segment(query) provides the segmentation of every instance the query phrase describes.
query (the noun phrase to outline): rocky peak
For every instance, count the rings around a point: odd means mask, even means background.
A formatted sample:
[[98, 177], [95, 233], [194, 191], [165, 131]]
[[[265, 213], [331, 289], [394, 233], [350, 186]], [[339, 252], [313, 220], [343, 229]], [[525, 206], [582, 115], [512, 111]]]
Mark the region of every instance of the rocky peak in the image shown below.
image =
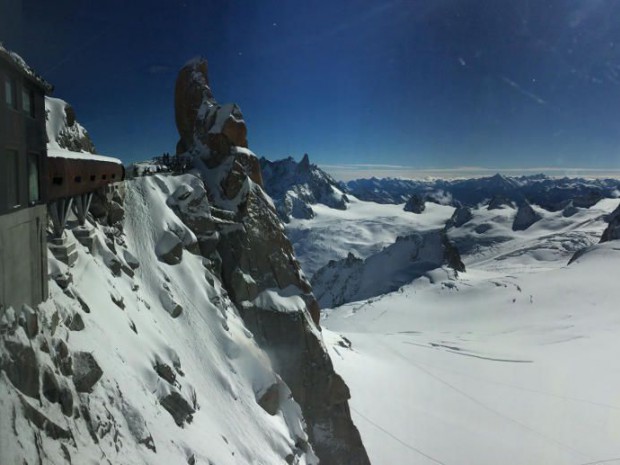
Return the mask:
[[175, 87], [175, 121], [181, 139], [177, 145], [177, 152], [182, 153], [196, 148], [197, 143], [208, 148], [216, 159], [216, 164], [225, 156], [230, 154], [233, 147], [248, 147], [246, 126], [240, 108], [235, 104], [219, 105], [214, 97], [209, 84], [207, 60], [201, 58], [196, 58], [186, 63], [179, 73]]
[[299, 169], [302, 171], [309, 171], [310, 167], [310, 163], [308, 154], [306, 152], [299, 164]]
[[[175, 116], [180, 139], [178, 148], [194, 157], [195, 172], [202, 178], [208, 194], [211, 221], [196, 221], [196, 213], [180, 212], [181, 217], [198, 239], [201, 254], [212, 263], [224, 287], [254, 338], [270, 357], [275, 369], [290, 389], [306, 420], [310, 442], [322, 463], [368, 465], [369, 461], [359, 434], [351, 419], [348, 405], [349, 391], [341, 377], [336, 374], [322, 339], [319, 324], [320, 308], [309, 283], [303, 274], [271, 200], [263, 189], [263, 177], [258, 159], [248, 148], [246, 127], [239, 107], [233, 104], [218, 105], [209, 86], [206, 61], [202, 59], [189, 61], [179, 72], [175, 90]], [[265, 164], [267, 188], [277, 181], [281, 170]], [[306, 155], [301, 164], [313, 178], [314, 169]], [[291, 173], [288, 169], [293, 160], [284, 160], [283, 174]], [[328, 190], [332, 194], [331, 183], [326, 183]]]
[[413, 194], [409, 199], [404, 206], [404, 210], [412, 213], [421, 214], [425, 209], [425, 201], [423, 197], [417, 194]]
[[313, 204], [322, 204], [331, 208], [343, 210], [347, 208], [348, 198], [339, 188], [338, 183], [328, 174], [315, 165], [310, 163], [309, 157], [306, 153], [298, 164], [292, 157], [272, 162], [264, 158], [259, 159], [261, 166], [267, 192], [274, 200], [277, 212], [281, 220], [288, 223], [292, 218], [309, 219], [314, 217]]
[[465, 206], [459, 205], [454, 212], [447, 224], [447, 227], [459, 227], [463, 225], [469, 221], [474, 217], [470, 208]]
[[512, 227], [513, 231], [520, 231], [528, 229], [533, 224], [541, 219], [541, 217], [531, 206], [528, 202], [523, 202], [519, 207], [514, 219]]

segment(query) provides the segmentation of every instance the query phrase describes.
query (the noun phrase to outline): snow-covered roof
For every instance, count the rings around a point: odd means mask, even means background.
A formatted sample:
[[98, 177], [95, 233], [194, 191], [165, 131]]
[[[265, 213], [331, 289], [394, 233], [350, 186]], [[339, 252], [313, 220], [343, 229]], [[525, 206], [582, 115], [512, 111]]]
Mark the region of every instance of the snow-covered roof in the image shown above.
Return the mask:
[[121, 160], [116, 158], [112, 157], [105, 156], [82, 152], [75, 152], [60, 148], [56, 148], [48, 147], [47, 153], [48, 157], [57, 158], [63, 158], [79, 160], [92, 160], [97, 161], [108, 162], [118, 164], [122, 164]]

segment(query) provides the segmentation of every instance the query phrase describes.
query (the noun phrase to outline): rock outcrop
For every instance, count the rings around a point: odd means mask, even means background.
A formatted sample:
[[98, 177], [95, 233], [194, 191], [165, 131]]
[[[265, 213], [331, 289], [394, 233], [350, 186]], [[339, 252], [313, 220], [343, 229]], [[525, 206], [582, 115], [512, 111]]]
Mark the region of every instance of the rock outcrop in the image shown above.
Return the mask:
[[604, 231], [601, 237], [600, 241], [601, 243], [610, 241], [620, 239], [620, 205], [614, 211], [607, 216], [608, 227]]
[[507, 197], [503, 195], [494, 195], [490, 200], [487, 207], [488, 210], [500, 209], [505, 207], [509, 207], [513, 208], [514, 206], [513, 202]]
[[525, 202], [519, 206], [512, 225], [512, 231], [522, 231], [528, 229], [532, 225], [541, 219], [541, 215], [533, 209], [529, 203]]
[[406, 203], [403, 210], [417, 214], [421, 214], [425, 209], [425, 201], [423, 197], [417, 194], [413, 194]]
[[46, 97], [45, 101], [47, 125], [47, 134], [49, 142], [56, 145], [60, 148], [76, 152], [96, 153], [96, 148], [86, 129], [76, 120], [76, 114], [74, 108], [66, 102], [60, 99], [50, 97]]
[[468, 207], [462, 206], [458, 206], [455, 210], [449, 221], [448, 219], [447, 227], [460, 227], [474, 218], [471, 209]]
[[[352, 422], [347, 401], [349, 394], [343, 381], [335, 372], [322, 340], [319, 325], [319, 308], [309, 283], [302, 273], [272, 202], [262, 188], [262, 176], [258, 159], [247, 148], [245, 124], [238, 108], [234, 105], [220, 106], [215, 100], [209, 86], [206, 60], [191, 60], [180, 72], [175, 89], [175, 112], [181, 148], [194, 157], [194, 165], [204, 181], [211, 206], [212, 221], [205, 225], [200, 234], [211, 238], [203, 253], [213, 270], [217, 270], [226, 289], [259, 345], [270, 355], [275, 369], [291, 390], [294, 398], [300, 405], [307, 423], [310, 442], [322, 463], [327, 465], [348, 464], [365, 465], [369, 461], [358, 432]], [[187, 216], [188, 208], [181, 206], [180, 217]], [[300, 171], [308, 170], [309, 163], [301, 163]]]
[[433, 270], [445, 266], [451, 271], [454, 278], [458, 272], [466, 271], [458, 250], [450, 241], [443, 229], [420, 233], [397, 238], [396, 242], [364, 260], [350, 254], [344, 259], [337, 261], [333, 260], [316, 272], [312, 278], [312, 284], [321, 306], [332, 308], [349, 302], [367, 299], [394, 291]]

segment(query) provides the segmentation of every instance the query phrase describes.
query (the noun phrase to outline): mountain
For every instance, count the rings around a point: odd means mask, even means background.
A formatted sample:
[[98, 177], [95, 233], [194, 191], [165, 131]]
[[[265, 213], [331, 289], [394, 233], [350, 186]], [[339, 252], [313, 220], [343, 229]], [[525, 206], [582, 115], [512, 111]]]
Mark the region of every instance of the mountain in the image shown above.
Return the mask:
[[48, 139], [48, 147], [52, 150], [58, 148], [78, 152], [96, 153], [95, 147], [86, 129], [76, 121], [76, 113], [72, 106], [63, 100], [47, 96], [45, 98], [46, 120], [46, 128]]
[[615, 179], [553, 178], [542, 175], [511, 177], [498, 174], [494, 176], [470, 179], [421, 181], [415, 180], [404, 180], [391, 178], [381, 179], [374, 178], [349, 181], [341, 186], [344, 191], [362, 200], [374, 201], [380, 203], [392, 203], [399, 204], [405, 202], [414, 194], [430, 200], [441, 199], [441, 203], [473, 207], [481, 203], [487, 203], [494, 198], [520, 205], [524, 202], [539, 205], [549, 211], [557, 211], [565, 208], [572, 202], [575, 207], [588, 208], [603, 198], [616, 198], [620, 192], [620, 182]]
[[361, 200], [374, 202], [382, 204], [398, 204], [406, 202], [414, 193], [422, 194], [432, 188], [433, 182], [393, 178], [379, 178], [373, 177], [368, 179], [361, 179], [351, 180], [345, 183], [340, 184], [341, 189], [345, 192], [353, 195]]
[[394, 291], [431, 271], [444, 266], [448, 275], [452, 273], [454, 277], [458, 271], [466, 271], [457, 249], [451, 244], [443, 230], [435, 230], [420, 234], [415, 233], [402, 237], [398, 237], [395, 242], [379, 252], [363, 260], [350, 254], [344, 259], [330, 262], [315, 273], [311, 281], [320, 305], [325, 308], [333, 308], [349, 302], [367, 299]]
[[314, 218], [315, 214], [312, 205], [322, 204], [335, 209], [343, 210], [347, 209], [348, 198], [338, 187], [334, 179], [315, 165], [310, 163], [308, 155], [306, 153], [298, 164], [290, 157], [286, 159], [272, 162], [264, 158], [259, 159], [267, 192], [273, 200], [280, 218], [286, 223], [290, 222], [291, 218], [306, 219]]
[[[70, 215], [65, 233], [69, 243], [76, 247], [77, 260], [71, 267], [48, 254], [50, 298], [36, 308], [0, 308], [0, 464], [44, 463], [203, 464], [311, 464], [370, 463], [348, 408], [349, 389], [334, 369], [322, 337], [318, 304], [300, 268], [270, 198], [264, 192], [259, 160], [247, 147], [247, 128], [237, 105], [218, 105], [208, 85], [206, 60], [191, 60], [179, 73], [175, 91], [175, 107], [180, 137], [178, 148], [193, 158], [195, 169], [185, 174], [144, 176], [116, 185], [89, 214], [86, 227], [93, 233], [90, 244], [77, 243], [77, 221]], [[65, 103], [52, 100], [56, 115], [48, 120], [48, 133], [59, 135], [69, 124]], [[62, 138], [51, 138], [50, 150], [60, 150]]]

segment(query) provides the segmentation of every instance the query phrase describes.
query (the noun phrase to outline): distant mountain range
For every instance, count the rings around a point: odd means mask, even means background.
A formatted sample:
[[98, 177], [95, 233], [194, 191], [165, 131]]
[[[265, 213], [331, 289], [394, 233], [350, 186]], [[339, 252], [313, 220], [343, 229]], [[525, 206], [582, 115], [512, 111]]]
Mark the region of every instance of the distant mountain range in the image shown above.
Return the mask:
[[339, 184], [340, 189], [360, 199], [385, 204], [398, 204], [406, 202], [413, 195], [423, 196], [427, 201], [443, 204], [473, 206], [499, 198], [520, 205], [526, 201], [532, 204], [536, 204], [550, 211], [557, 211], [565, 208], [572, 202], [575, 207], [588, 208], [602, 198], [614, 198], [620, 196], [620, 181], [613, 179], [552, 178], [542, 174], [528, 176], [512, 177], [497, 174], [490, 177], [477, 178], [462, 180], [434, 180], [430, 181], [387, 178], [381, 179], [375, 178], [354, 180]]

